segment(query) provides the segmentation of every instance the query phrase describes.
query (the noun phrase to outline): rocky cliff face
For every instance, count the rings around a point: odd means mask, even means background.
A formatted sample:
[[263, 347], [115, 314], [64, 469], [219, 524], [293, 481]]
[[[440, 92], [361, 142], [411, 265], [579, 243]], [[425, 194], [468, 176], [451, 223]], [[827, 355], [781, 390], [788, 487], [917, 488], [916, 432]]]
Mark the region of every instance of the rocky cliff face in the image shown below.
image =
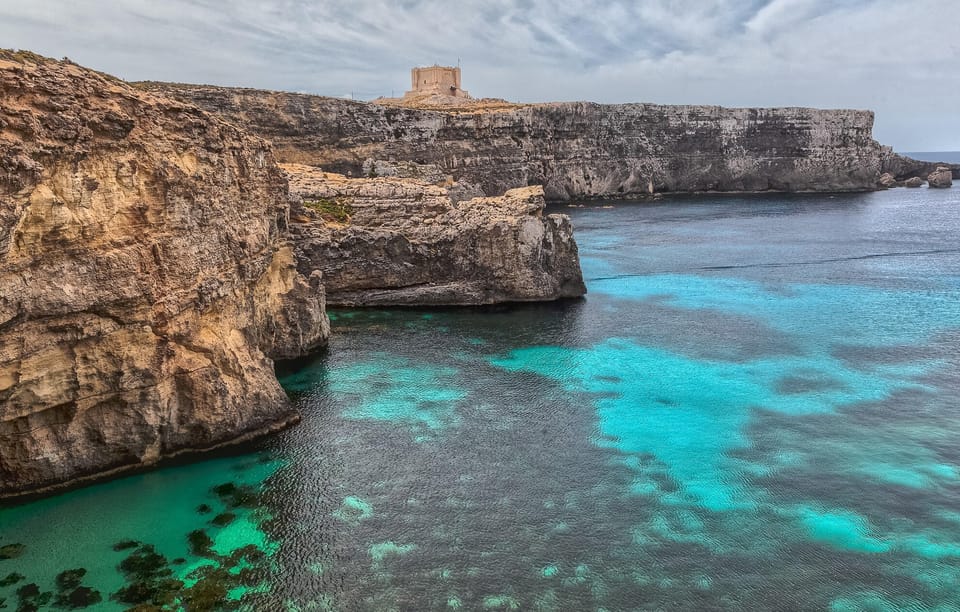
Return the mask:
[[890, 175], [897, 181], [903, 182], [913, 178], [926, 179], [931, 173], [936, 172], [941, 168], [947, 168], [952, 178], [960, 179], [960, 164], [953, 164], [942, 162], [931, 162], [916, 160], [906, 156], [895, 153], [888, 147], [884, 147], [882, 161], [882, 172]]
[[569, 218], [564, 215], [543, 215], [544, 199], [540, 186], [514, 189], [501, 196], [453, 202], [445, 188], [415, 180], [395, 178], [351, 179], [306, 166], [284, 165], [290, 174], [291, 193], [303, 202], [293, 213], [291, 225], [302, 270], [321, 268], [329, 304], [357, 306], [410, 305], [471, 305], [501, 302], [545, 300], [580, 296], [586, 293]]
[[253, 90], [162, 84], [143, 84], [215, 112], [273, 142], [282, 161], [318, 165], [329, 171], [360, 176], [365, 159], [407, 161], [438, 166], [456, 179], [480, 185], [486, 194], [494, 195], [519, 186], [542, 184], [548, 199], [635, 196], [658, 192], [732, 191], [837, 191], [874, 189], [881, 167], [881, 147], [872, 138], [873, 113], [867, 111], [794, 108], [736, 109], [707, 106], [669, 106], [649, 104], [602, 105], [583, 102], [454, 109], [445, 111], [402, 108], [313, 96]]
[[0, 52], [0, 497], [45, 490], [157, 462], [162, 458], [242, 440], [283, 426], [296, 418], [275, 378], [271, 358], [296, 356], [324, 342], [328, 329], [316, 275], [308, 282], [296, 269], [293, 249], [287, 241], [288, 210], [285, 180], [267, 144], [191, 106], [135, 90], [121, 82], [65, 62], [56, 62], [21, 53]]

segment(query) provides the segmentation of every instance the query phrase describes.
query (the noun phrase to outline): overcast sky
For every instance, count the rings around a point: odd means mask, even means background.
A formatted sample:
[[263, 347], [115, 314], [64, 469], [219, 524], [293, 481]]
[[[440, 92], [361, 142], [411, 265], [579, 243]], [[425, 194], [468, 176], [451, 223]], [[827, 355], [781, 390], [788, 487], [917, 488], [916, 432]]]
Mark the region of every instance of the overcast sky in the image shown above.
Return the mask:
[[53, 57], [67, 56], [77, 62], [131, 80], [158, 80], [256, 87], [365, 98], [401, 93], [408, 88], [410, 66], [463, 62], [463, 87], [478, 97], [499, 97], [517, 101], [586, 100], [609, 102], [695, 103], [734, 106], [797, 106], [870, 108], [876, 111], [875, 138], [901, 151], [960, 150], [960, 2], [956, 0], [586, 0], [574, 3], [557, 0], [348, 0], [0, 0], [0, 47], [29, 49]]

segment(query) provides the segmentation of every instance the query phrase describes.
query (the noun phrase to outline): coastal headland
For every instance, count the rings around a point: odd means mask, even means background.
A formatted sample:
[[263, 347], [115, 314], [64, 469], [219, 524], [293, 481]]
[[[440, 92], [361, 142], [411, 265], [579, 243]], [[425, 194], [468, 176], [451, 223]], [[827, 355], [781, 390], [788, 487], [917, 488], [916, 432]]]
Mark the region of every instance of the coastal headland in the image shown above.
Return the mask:
[[643, 104], [601, 105], [583, 102], [520, 105], [494, 100], [462, 100], [445, 106], [430, 98], [368, 103], [280, 92], [155, 83], [131, 84], [77, 65], [24, 52], [0, 51], [0, 315], [0, 498], [46, 493], [152, 466], [166, 459], [256, 438], [298, 420], [274, 374], [273, 360], [294, 358], [323, 348], [330, 331], [324, 305], [379, 306], [467, 305], [572, 298], [585, 294], [573, 229], [567, 216], [544, 214], [544, 200], [654, 197], [671, 192], [872, 191], [884, 171], [899, 179], [926, 168], [883, 147], [872, 138], [873, 113], [861, 110], [751, 109]]
[[486, 99], [470, 100], [438, 95], [364, 102], [284, 92], [161, 83], [142, 83], [137, 86], [193, 103], [271, 141], [280, 162], [307, 164], [354, 177], [369, 176], [369, 162], [404, 162], [437, 169], [455, 180], [477, 185], [485, 195], [497, 195], [515, 187], [542, 184], [547, 201], [593, 198], [642, 198], [657, 194], [709, 192], [837, 192], [877, 190], [879, 175], [890, 171], [899, 180], [931, 173], [938, 165], [902, 157], [873, 139], [874, 113], [868, 110], [789, 108], [730, 108], [707, 106], [573, 102], [522, 104]]

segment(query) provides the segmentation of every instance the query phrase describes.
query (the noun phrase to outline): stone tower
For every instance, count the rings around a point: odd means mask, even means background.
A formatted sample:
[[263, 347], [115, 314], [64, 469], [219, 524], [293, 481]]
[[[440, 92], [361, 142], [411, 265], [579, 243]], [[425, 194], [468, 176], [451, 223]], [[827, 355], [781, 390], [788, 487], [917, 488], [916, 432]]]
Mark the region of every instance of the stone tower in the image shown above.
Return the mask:
[[412, 89], [404, 94], [404, 97], [410, 97], [428, 95], [441, 95], [465, 98], [470, 98], [469, 94], [461, 88], [461, 71], [459, 67], [454, 67], [434, 65], [429, 67], [416, 67], [411, 70], [411, 79]]

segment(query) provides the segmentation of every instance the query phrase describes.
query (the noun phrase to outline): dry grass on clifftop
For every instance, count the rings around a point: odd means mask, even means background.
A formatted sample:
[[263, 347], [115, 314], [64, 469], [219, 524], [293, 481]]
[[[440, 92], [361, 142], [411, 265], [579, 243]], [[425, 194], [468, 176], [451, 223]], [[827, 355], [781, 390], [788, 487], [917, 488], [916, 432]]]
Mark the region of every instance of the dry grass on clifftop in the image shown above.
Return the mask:
[[479, 99], [465, 98], [435, 94], [428, 94], [419, 96], [396, 98], [379, 98], [372, 100], [371, 104], [390, 107], [411, 108], [411, 109], [437, 111], [458, 114], [469, 114], [506, 112], [521, 108], [527, 105], [494, 98], [483, 98]]

